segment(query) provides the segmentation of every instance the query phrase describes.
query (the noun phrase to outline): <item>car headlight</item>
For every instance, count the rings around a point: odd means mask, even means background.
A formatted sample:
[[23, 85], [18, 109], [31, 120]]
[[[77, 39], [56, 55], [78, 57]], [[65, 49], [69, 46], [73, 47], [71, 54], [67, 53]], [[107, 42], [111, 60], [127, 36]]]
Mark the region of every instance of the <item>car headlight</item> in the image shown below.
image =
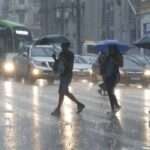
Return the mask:
[[92, 69], [88, 69], [89, 74], [92, 75], [93, 74], [93, 70]]
[[150, 76], [150, 70], [145, 70], [144, 73], [145, 76]]
[[14, 64], [12, 63], [14, 62], [5, 62], [3, 66], [4, 71], [8, 73], [14, 72], [15, 68]]
[[32, 70], [32, 74], [35, 76], [38, 76], [40, 74], [40, 70], [35, 68]]

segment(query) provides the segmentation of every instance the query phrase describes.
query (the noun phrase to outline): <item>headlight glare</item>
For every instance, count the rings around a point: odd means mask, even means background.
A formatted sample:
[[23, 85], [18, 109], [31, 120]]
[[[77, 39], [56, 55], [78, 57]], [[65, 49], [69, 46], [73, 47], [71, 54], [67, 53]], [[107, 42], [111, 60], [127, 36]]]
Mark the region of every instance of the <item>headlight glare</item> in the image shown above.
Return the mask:
[[13, 63], [11, 62], [5, 62], [3, 68], [5, 72], [10, 73], [14, 71], [15, 69], [15, 67]]
[[145, 70], [144, 75], [146, 76], [150, 76], [150, 70]]
[[35, 76], [39, 75], [40, 74], [40, 70], [35, 68], [35, 69], [32, 70], [32, 74]]
[[93, 74], [93, 70], [92, 69], [88, 69], [89, 73], [92, 75]]

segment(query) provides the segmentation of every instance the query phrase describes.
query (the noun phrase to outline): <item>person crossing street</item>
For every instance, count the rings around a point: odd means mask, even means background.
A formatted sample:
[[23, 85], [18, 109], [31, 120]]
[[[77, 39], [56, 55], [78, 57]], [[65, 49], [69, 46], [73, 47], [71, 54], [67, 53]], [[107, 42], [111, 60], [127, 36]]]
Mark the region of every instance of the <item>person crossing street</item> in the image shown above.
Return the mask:
[[[64, 98], [64, 96], [66, 96], [70, 98], [71, 100], [77, 104], [77, 110], [78, 108], [77, 113], [83, 112], [82, 111], [85, 107], [85, 105], [78, 101], [76, 97], [69, 91], [69, 86], [71, 82], [73, 73], [74, 53], [69, 50], [70, 46], [70, 42], [66, 42], [61, 44], [62, 50], [62, 51], [59, 56], [58, 61], [55, 57], [55, 61], [61, 62], [61, 68], [60, 77], [59, 94], [59, 100], [58, 104], [56, 108], [51, 114], [55, 116], [59, 116], [61, 111], [60, 112], [61, 108]], [[58, 64], [59, 66], [59, 63]]]

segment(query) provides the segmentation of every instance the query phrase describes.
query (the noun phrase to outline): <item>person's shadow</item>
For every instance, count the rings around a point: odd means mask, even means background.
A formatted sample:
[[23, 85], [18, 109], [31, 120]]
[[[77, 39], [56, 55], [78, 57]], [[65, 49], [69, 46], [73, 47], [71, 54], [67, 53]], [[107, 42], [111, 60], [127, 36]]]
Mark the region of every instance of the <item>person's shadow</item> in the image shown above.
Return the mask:
[[106, 147], [106, 149], [111, 150], [122, 150], [123, 145], [121, 139], [123, 131], [119, 120], [117, 117], [117, 116], [114, 115], [109, 118], [109, 122], [105, 124], [104, 128], [104, 132], [106, 136], [104, 136], [104, 147]]

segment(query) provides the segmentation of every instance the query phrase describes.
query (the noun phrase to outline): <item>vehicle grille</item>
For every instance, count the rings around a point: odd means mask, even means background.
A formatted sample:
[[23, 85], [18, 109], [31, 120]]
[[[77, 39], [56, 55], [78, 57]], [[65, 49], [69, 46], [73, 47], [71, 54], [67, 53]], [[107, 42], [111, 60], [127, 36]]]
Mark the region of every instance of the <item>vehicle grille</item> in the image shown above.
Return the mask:
[[46, 62], [42, 62], [41, 64], [43, 67], [47, 67], [47, 66]]
[[48, 62], [49, 67], [52, 67], [53, 66], [53, 62]]

